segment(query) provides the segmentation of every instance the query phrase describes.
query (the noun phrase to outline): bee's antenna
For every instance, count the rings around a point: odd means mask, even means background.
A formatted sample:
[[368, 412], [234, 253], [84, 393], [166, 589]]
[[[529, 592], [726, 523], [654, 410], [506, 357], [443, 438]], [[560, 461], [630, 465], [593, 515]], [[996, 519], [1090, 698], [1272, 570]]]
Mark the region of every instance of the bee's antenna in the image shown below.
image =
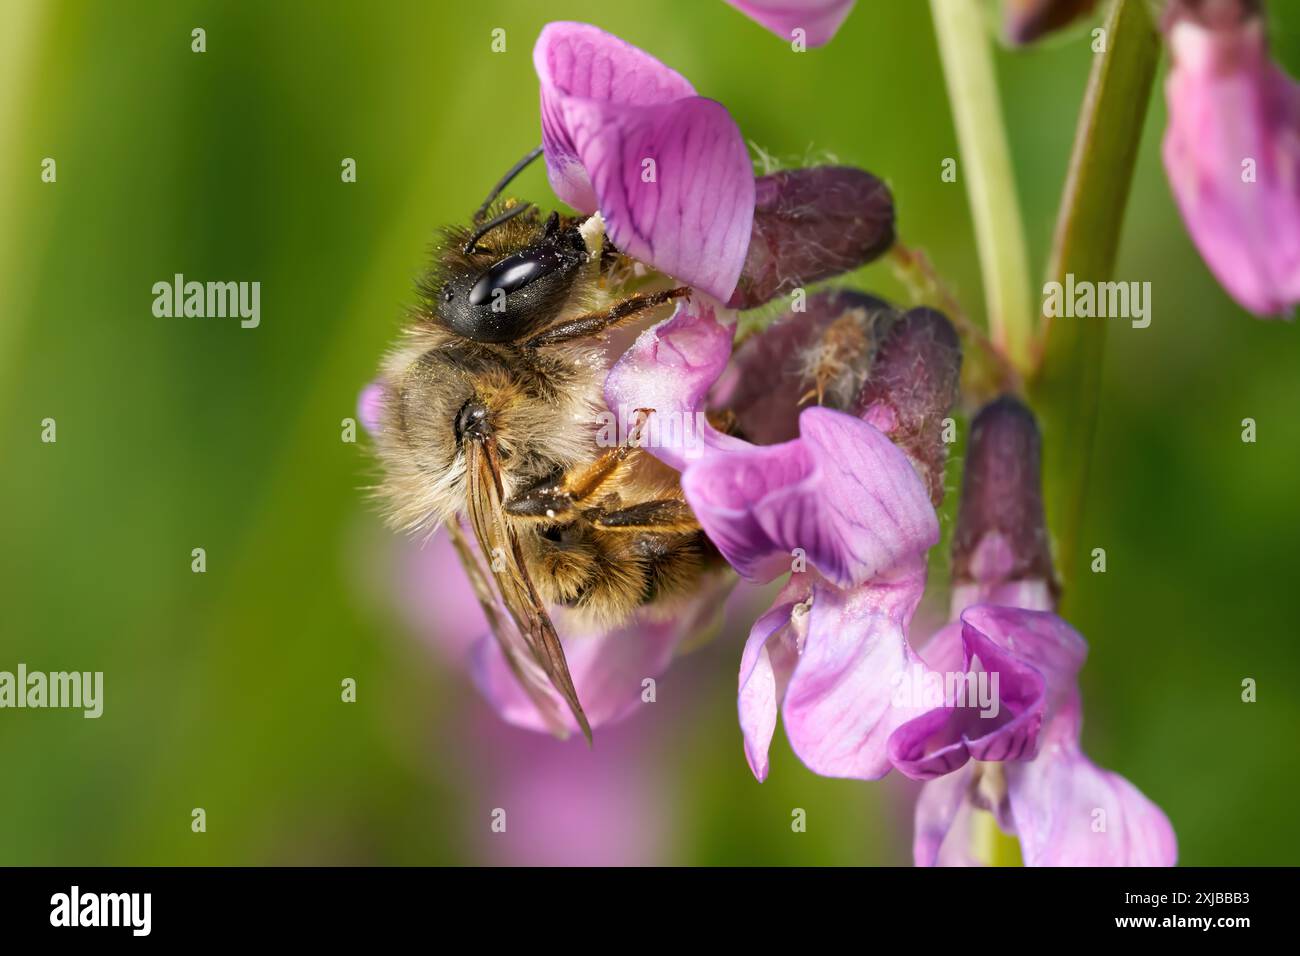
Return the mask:
[[477, 251], [476, 244], [482, 237], [493, 229], [527, 210], [533, 207], [531, 203], [521, 203], [507, 209], [489, 221], [477, 227], [466, 243], [463, 249], [464, 254], [469, 255]]
[[472, 220], [475, 225], [481, 222], [491, 204], [518, 174], [543, 153], [543, 147], [540, 145], [532, 150], [516, 163], [502, 178], [491, 191], [475, 213]]

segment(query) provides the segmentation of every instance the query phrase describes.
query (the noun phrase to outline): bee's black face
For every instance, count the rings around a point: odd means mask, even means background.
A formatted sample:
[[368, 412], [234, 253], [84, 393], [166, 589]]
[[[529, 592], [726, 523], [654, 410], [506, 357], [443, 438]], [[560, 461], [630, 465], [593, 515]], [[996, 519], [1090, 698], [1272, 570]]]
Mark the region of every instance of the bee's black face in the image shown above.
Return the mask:
[[488, 343], [504, 343], [517, 341], [552, 322], [567, 298], [579, 267], [586, 259], [586, 247], [576, 226], [546, 232], [535, 242], [499, 259], [479, 274], [456, 275], [444, 286], [437, 304], [439, 317], [448, 328], [465, 338]]

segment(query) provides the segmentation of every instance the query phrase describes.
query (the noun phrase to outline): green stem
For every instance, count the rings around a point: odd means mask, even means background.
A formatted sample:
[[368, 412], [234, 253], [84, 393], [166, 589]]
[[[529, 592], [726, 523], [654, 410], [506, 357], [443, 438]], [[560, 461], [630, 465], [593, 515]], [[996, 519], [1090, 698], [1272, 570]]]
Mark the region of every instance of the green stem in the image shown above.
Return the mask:
[[975, 229], [991, 338], [1021, 374], [1030, 371], [1035, 323], [1025, 239], [995, 73], [990, 36], [976, 0], [931, 0], [931, 8], [962, 160], [961, 173], [966, 184]]
[[[1002, 831], [992, 813], [985, 810], [972, 808], [969, 823], [969, 851], [972, 858], [986, 866], [1001, 867], [1023, 866], [1023, 858], [1018, 837]], [[993, 806], [1005, 803], [1007, 791], [1005, 772], [1001, 763], [972, 761], [970, 785], [980, 793], [984, 805]]]
[[1018, 838], [1002, 832], [993, 814], [988, 811], [976, 809], [971, 811], [971, 852], [973, 857], [988, 866], [999, 867], [1014, 867], [1023, 866], [1023, 858]]
[[[1080, 117], [1049, 263], [1048, 279], [1064, 284], [1069, 273], [1078, 281], [1108, 282], [1113, 270], [1122, 222], [1159, 52], [1158, 36], [1145, 0], [1115, 0], [1105, 23], [1106, 50], [1095, 55]], [[1078, 563], [1082, 522], [1097, 413], [1107, 319], [1048, 319], [1044, 317], [1041, 361], [1030, 391], [1044, 433], [1044, 474], [1049, 526], [1055, 538], [1057, 564], [1068, 600]]]

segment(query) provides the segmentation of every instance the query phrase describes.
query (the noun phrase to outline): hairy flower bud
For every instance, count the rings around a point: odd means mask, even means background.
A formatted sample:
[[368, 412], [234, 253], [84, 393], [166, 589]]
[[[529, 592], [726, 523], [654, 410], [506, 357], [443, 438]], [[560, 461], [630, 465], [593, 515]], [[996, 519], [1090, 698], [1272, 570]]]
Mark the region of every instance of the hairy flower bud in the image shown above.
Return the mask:
[[860, 169], [840, 166], [820, 166], [779, 172], [757, 178], [753, 225], [746, 257], [739, 282], [727, 305], [737, 309], [751, 309], [803, 286], [858, 268], [883, 254], [894, 243], [894, 205], [890, 190], [880, 179]]
[[973, 583], [991, 585], [1027, 580], [1055, 582], [1041, 487], [1041, 447], [1039, 431], [1032, 412], [1017, 399], [1004, 395], [984, 407], [973, 420], [966, 454], [960, 506], [953, 541], [953, 581], [959, 584]]
[[879, 332], [895, 313], [889, 303], [868, 294], [848, 289], [830, 289], [808, 296], [802, 311], [789, 311], [761, 331], [745, 339], [732, 355], [731, 362], [710, 393], [710, 407], [734, 415], [741, 434], [757, 444], [775, 444], [799, 436], [799, 412], [813, 404], [848, 411], [867, 375]]
[[936, 506], [942, 501], [946, 445], [942, 437], [943, 423], [958, 394], [961, 360], [960, 340], [950, 321], [941, 312], [928, 308], [914, 308], [889, 325], [877, 347], [868, 378], [863, 385], [853, 409], [903, 449], [927, 483], [931, 500]]

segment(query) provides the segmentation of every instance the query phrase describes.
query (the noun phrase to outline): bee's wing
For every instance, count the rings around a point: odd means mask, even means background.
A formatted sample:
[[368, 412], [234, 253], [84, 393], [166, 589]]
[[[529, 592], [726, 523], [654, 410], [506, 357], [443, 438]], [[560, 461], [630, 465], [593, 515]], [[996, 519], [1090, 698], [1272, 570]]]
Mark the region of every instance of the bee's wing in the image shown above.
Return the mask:
[[495, 638], [513, 675], [528, 695], [551, 733], [562, 738], [568, 735], [568, 730], [561, 718], [556, 700], [550, 689], [550, 681], [532, 658], [531, 653], [511, 618], [500, 613], [500, 602], [493, 590], [488, 577], [458, 523], [451, 521], [447, 526], [451, 540]]
[[[503, 489], [495, 446], [490, 440], [465, 442], [467, 485], [467, 511], [480, 551], [496, 572], [487, 576], [469, 551], [467, 542], [453, 528], [453, 539], [510, 667], [553, 731], [561, 735], [566, 732], [550, 692], [553, 688], [567, 704], [588, 742], [592, 741], [590, 726], [575, 689], [560, 639], [528, 573], [517, 537], [504, 520]], [[494, 580], [511, 621], [501, 618], [487, 580]]]

